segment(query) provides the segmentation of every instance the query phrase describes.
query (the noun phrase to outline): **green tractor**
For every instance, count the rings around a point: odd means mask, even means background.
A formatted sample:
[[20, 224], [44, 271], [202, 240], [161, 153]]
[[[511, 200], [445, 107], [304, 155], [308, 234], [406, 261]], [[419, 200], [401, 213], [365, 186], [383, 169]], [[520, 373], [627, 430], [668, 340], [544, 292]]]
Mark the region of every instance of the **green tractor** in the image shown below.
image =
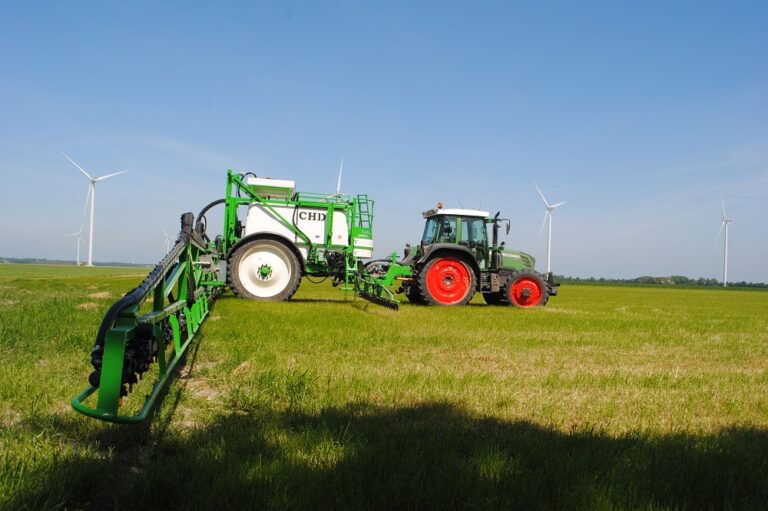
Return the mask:
[[465, 209], [443, 209], [441, 204], [436, 208], [423, 213], [426, 223], [421, 242], [416, 247], [406, 246], [404, 259], [398, 265], [411, 267], [411, 277], [402, 280], [401, 290], [411, 303], [435, 305], [463, 305], [469, 303], [477, 290], [482, 293], [486, 303], [493, 305], [510, 305], [520, 307], [545, 306], [550, 296], [557, 295], [557, 286], [554, 282], [552, 273], [541, 274], [535, 270], [535, 260], [530, 254], [506, 249], [503, 242], [499, 244], [499, 228], [504, 224], [508, 235], [511, 221], [499, 218], [499, 213], [492, 217], [485, 211]]

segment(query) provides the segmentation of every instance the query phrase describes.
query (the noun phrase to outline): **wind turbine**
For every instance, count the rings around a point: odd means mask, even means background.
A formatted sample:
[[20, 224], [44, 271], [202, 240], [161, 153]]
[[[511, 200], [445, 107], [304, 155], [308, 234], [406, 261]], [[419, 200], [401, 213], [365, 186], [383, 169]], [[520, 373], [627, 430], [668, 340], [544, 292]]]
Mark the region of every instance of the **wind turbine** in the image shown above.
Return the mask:
[[94, 215], [95, 191], [95, 187], [96, 183], [118, 175], [127, 172], [127, 170], [114, 173], [98, 177], [93, 177], [89, 174], [68, 156], [62, 152], [62, 155], [74, 165], [80, 172], [84, 174], [89, 181], [88, 193], [86, 199], [86, 209], [88, 205], [89, 198], [90, 200], [89, 240], [88, 247], [88, 261], [86, 266], [93, 266], [92, 261], [93, 237]]
[[721, 196], [722, 214], [722, 220], [720, 228], [716, 237], [715, 242], [719, 238], [720, 234], [723, 230], [723, 226], [725, 228], [724, 239], [724, 250], [723, 273], [723, 287], [727, 287], [727, 279], [728, 257], [728, 248], [729, 230], [729, 226], [733, 221], [732, 219], [727, 217], [725, 209], [724, 202], [723, 198]]
[[162, 229], [165, 237], [163, 246], [164, 248], [164, 253], [166, 254], [171, 251], [170, 250], [173, 242], [177, 239], [169, 235], [165, 229]]
[[550, 204], [544, 196], [538, 185], [534, 182], [535, 186], [545, 205], [546, 209], [545, 216], [540, 231], [540, 236], [546, 222], [548, 226], [547, 258], [547, 273], [551, 272], [551, 252], [552, 230], [552, 215], [555, 209], [565, 203], [565, 201], [554, 204]]
[[80, 244], [84, 241], [81, 234], [82, 234], [83, 226], [82, 224], [80, 228], [77, 232], [65, 235], [69, 237], [74, 237], [76, 241], [76, 266], [80, 266]]

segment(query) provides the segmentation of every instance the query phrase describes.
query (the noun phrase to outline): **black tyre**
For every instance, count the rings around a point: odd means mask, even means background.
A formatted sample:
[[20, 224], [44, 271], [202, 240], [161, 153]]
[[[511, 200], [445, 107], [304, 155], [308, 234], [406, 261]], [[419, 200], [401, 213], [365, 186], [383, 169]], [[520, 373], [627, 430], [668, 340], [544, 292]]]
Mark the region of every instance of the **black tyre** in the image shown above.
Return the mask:
[[426, 303], [425, 302], [420, 293], [416, 285], [410, 285], [405, 293], [405, 295], [410, 304], [423, 305]]
[[257, 239], [245, 243], [236, 249], [229, 258], [227, 269], [227, 281], [234, 294], [242, 298], [257, 300], [282, 301], [290, 299], [295, 293], [300, 283], [301, 274], [298, 259], [292, 250], [282, 242], [266, 239]]
[[426, 304], [447, 306], [464, 305], [471, 301], [476, 287], [474, 270], [462, 259], [455, 257], [436, 257], [426, 263], [419, 273], [418, 280], [419, 294]]
[[546, 284], [544, 280], [540, 274], [531, 270], [522, 270], [514, 274], [507, 282], [502, 291], [502, 299], [510, 305], [518, 307], [531, 307], [542, 306], [546, 304], [548, 300], [548, 292]]

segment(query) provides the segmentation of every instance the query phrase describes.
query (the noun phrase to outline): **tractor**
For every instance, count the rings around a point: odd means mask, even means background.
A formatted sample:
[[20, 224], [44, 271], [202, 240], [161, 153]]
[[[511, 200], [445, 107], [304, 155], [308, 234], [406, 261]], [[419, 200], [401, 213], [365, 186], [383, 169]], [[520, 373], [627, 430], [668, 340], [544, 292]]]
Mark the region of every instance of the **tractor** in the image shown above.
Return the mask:
[[431, 209], [423, 213], [426, 223], [421, 241], [415, 248], [406, 244], [404, 258], [397, 264], [411, 268], [411, 277], [403, 280], [400, 290], [411, 303], [434, 305], [464, 305], [471, 301], [475, 292], [481, 292], [486, 303], [492, 305], [510, 305], [518, 307], [545, 306], [549, 297], [557, 294], [557, 287], [551, 273], [542, 274], [535, 271], [535, 258], [523, 252], [506, 249], [504, 241], [499, 244], [499, 229], [504, 224], [508, 235], [511, 220], [499, 218], [499, 213], [492, 217], [485, 211], [466, 209], [443, 209], [441, 202], [436, 209]]

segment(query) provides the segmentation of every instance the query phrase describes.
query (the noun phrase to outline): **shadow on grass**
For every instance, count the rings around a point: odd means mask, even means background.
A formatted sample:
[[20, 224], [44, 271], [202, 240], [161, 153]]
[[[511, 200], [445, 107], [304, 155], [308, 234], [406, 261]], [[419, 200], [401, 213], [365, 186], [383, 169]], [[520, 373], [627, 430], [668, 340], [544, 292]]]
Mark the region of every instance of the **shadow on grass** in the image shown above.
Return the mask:
[[[343, 508], [388, 509], [410, 508], [545, 509], [679, 508], [684, 509], [765, 508], [768, 498], [768, 431], [732, 428], [713, 435], [628, 436], [616, 438], [590, 429], [565, 433], [523, 421], [509, 422], [492, 418], [476, 418], [448, 403], [433, 403], [394, 409], [377, 408], [363, 403], [309, 413], [298, 411], [276, 412], [260, 409], [216, 417], [207, 427], [184, 432], [173, 430], [151, 440], [152, 449], [121, 441], [106, 460], [80, 458], [62, 461], [47, 476], [53, 480], [65, 473], [83, 474], [60, 503], [70, 508], [257, 508], [330, 509]], [[47, 501], [49, 484], [18, 495], [17, 503], [34, 508]], [[126, 432], [128, 428], [119, 428], [112, 433]]]

